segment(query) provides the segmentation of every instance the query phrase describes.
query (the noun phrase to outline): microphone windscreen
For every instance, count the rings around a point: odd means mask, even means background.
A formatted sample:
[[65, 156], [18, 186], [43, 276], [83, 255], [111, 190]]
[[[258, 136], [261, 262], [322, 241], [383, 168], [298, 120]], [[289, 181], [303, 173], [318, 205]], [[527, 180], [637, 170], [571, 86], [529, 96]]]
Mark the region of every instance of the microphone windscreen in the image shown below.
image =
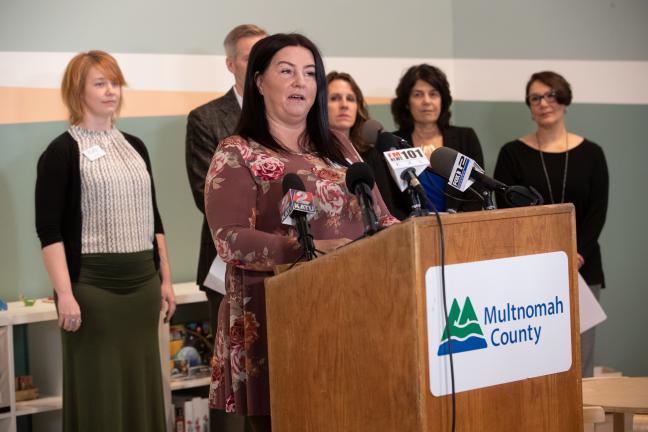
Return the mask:
[[305, 187], [303, 182], [297, 174], [293, 173], [289, 173], [284, 176], [282, 182], [283, 194], [285, 195], [288, 191], [288, 190], [292, 189], [301, 191], [305, 191]]
[[430, 169], [436, 174], [444, 178], [449, 179], [457, 156], [459, 153], [451, 148], [445, 147], [439, 147], [433, 151], [430, 160]]
[[373, 146], [377, 142], [378, 136], [384, 129], [381, 123], [374, 119], [370, 119], [363, 123], [361, 130], [361, 136], [364, 142], [368, 145]]
[[402, 149], [408, 147], [408, 143], [401, 138], [391, 133], [385, 132], [380, 133], [374, 147], [380, 152], [384, 152], [394, 150]]
[[348, 189], [351, 193], [355, 193], [355, 188], [359, 183], [363, 183], [367, 185], [370, 189], [373, 188], [375, 182], [373, 173], [369, 165], [363, 162], [356, 162], [349, 167], [346, 173], [346, 184]]
[[544, 202], [542, 195], [537, 190], [532, 187], [528, 188], [523, 186], [514, 185], [507, 188], [505, 192], [505, 199], [510, 206], [515, 207], [520, 207], [538, 205], [542, 205]]

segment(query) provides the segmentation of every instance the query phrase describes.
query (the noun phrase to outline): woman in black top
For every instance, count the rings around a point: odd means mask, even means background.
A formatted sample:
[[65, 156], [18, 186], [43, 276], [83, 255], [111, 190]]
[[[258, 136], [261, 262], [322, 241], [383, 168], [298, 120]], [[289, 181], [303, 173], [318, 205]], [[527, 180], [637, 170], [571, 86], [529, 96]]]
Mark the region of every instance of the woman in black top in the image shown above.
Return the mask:
[[[527, 84], [525, 101], [537, 126], [536, 131], [504, 145], [500, 151], [496, 165], [495, 178], [507, 184], [515, 184], [534, 187], [541, 193], [546, 204], [570, 202], [574, 204], [576, 212], [577, 245], [579, 271], [594, 293], [598, 298], [599, 291], [605, 284], [598, 238], [605, 223], [608, 201], [608, 172], [605, 157], [600, 146], [576, 134], [568, 132], [564, 118], [572, 99], [570, 84], [556, 72], [545, 71], [533, 74]], [[592, 355], [593, 351], [593, 330], [582, 335], [582, 356], [583, 376], [591, 376], [593, 371]], [[506, 203], [499, 200], [500, 207], [506, 207]]]
[[167, 304], [166, 321], [174, 313], [175, 303], [163, 229], [156, 202], [148, 153], [142, 141], [115, 128], [114, 123], [122, 102], [121, 91], [125, 81], [114, 57], [100, 50], [76, 55], [70, 62], [63, 77], [62, 96], [69, 113], [70, 127], [50, 143], [38, 161], [35, 200], [36, 227], [48, 276], [54, 289], [61, 333], [63, 364], [63, 430], [67, 432], [98, 431], [125, 432], [157, 432], [166, 429], [158, 336], [161, 303]]
[[[405, 139], [413, 146], [422, 148], [428, 160], [435, 149], [444, 146], [454, 149], [475, 160], [478, 164], [483, 166], [483, 155], [479, 140], [472, 128], [450, 126], [452, 97], [446, 76], [439, 68], [425, 64], [410, 67], [402, 77], [396, 90], [396, 97], [391, 104], [392, 115], [399, 129], [395, 134]], [[439, 211], [465, 211], [481, 209], [481, 202], [479, 197], [469, 192], [461, 193], [448, 187], [446, 180], [426, 169], [419, 177], [428, 197]], [[370, 165], [376, 174], [377, 185], [392, 215], [402, 220], [410, 215], [410, 203], [406, 193], [401, 192], [390, 176], [387, 165], [380, 151], [375, 148], [363, 155], [364, 160]]]

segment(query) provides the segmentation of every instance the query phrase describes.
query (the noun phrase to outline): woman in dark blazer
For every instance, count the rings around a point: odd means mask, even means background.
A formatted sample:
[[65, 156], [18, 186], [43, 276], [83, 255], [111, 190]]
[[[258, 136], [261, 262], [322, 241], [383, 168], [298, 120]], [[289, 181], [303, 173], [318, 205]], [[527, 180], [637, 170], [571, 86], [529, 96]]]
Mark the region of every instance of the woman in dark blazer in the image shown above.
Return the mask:
[[[436, 148], [443, 146], [451, 148], [475, 160], [479, 165], [483, 166], [483, 155], [479, 140], [473, 129], [464, 127], [450, 126], [452, 96], [446, 76], [439, 68], [425, 64], [411, 67], [402, 77], [396, 90], [396, 98], [392, 100], [391, 107], [393, 118], [400, 129], [394, 133], [406, 140], [413, 146], [421, 148], [428, 159]], [[426, 191], [428, 197], [438, 211], [448, 211], [453, 212], [477, 210], [481, 209], [481, 199], [469, 191], [463, 193], [451, 189], [447, 184], [447, 180], [433, 173], [428, 169], [419, 176], [420, 180]], [[376, 174], [376, 182], [386, 204], [393, 215], [402, 220], [410, 215], [410, 203], [406, 193], [401, 192], [394, 181], [380, 181], [390, 176], [378, 175], [389, 170], [379, 149], [375, 148], [363, 156]]]

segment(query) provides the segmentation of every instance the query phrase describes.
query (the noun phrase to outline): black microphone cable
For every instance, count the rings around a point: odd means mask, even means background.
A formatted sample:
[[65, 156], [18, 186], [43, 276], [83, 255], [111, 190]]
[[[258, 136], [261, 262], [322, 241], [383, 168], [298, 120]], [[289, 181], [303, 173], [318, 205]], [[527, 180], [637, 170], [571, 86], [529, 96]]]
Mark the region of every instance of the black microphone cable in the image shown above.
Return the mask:
[[439, 247], [440, 257], [441, 277], [444, 317], [448, 340], [448, 353], [450, 365], [451, 385], [452, 414], [451, 429], [452, 432], [456, 432], [456, 400], [455, 379], [451, 331], [449, 323], [449, 317], [447, 307], [447, 300], [445, 276], [445, 246], [443, 225], [440, 215], [438, 211], [432, 202], [430, 202], [433, 211], [437, 221], [439, 232]]

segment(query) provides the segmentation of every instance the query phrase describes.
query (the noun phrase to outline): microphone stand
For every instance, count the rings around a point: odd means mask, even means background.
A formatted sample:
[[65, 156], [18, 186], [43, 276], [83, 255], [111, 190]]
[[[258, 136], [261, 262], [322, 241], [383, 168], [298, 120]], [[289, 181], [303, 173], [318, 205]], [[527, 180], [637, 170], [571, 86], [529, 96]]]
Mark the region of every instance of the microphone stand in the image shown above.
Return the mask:
[[427, 209], [422, 206], [421, 200], [417, 191], [413, 188], [410, 185], [406, 190], [410, 203], [411, 211], [409, 217], [416, 217], [427, 216], [431, 214]]
[[487, 190], [488, 189], [483, 189], [480, 193], [484, 200], [483, 207], [484, 210], [495, 210], [496, 208], [491, 191]]
[[493, 199], [492, 191], [485, 187], [477, 183], [473, 183], [467, 190], [472, 192], [479, 197], [482, 201], [482, 210], [493, 210], [497, 209]]
[[371, 190], [368, 185], [362, 182], [358, 182], [355, 187], [355, 191], [354, 191], [359, 203], [363, 214], [364, 230], [364, 236], [371, 236], [380, 230], [380, 224], [372, 206]]
[[430, 201], [413, 168], [408, 168], [400, 175], [401, 179], [406, 181], [408, 186], [407, 191], [411, 204], [412, 212], [409, 216], [426, 216], [432, 214], [427, 210], [435, 207], [433, 205]]
[[301, 246], [302, 246], [303, 252], [299, 259], [305, 258], [310, 261], [317, 257], [316, 253], [316, 249], [314, 245], [314, 239], [310, 231], [308, 224], [307, 219], [305, 215], [301, 215], [296, 218], [296, 225], [299, 236], [298, 235], [298, 240]]

